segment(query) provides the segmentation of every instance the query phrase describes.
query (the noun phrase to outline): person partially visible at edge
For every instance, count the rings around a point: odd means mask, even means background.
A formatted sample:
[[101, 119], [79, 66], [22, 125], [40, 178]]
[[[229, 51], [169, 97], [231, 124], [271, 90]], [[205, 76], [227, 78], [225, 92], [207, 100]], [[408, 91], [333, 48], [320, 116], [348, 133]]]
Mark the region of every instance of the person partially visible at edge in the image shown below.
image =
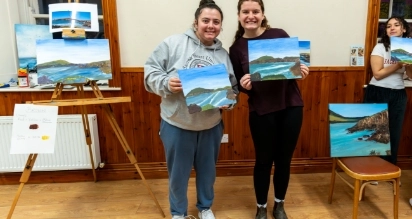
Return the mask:
[[213, 109], [190, 114], [182, 91], [182, 85], [176, 70], [214, 65], [223, 63], [227, 69], [234, 93], [238, 94], [237, 83], [227, 51], [222, 47], [222, 43], [217, 38], [222, 28], [223, 14], [219, 6], [213, 0], [201, 0], [199, 6], [196, 11], [193, 26], [183, 34], [173, 35], [165, 39], [155, 49], [144, 65], [144, 81], [146, 90], [161, 96], [161, 112], [160, 137], [164, 145], [169, 179], [169, 192], [170, 212], [173, 219], [182, 219], [194, 216], [187, 216], [188, 200], [187, 196], [188, 182], [193, 166], [196, 173], [196, 181], [197, 201], [196, 206], [199, 211], [198, 216], [202, 219], [215, 219], [211, 208], [214, 198], [214, 186], [216, 175], [215, 165], [217, 161], [223, 132], [223, 125], [220, 109]]
[[[262, 81], [251, 81], [251, 76], [249, 71], [248, 48], [248, 41], [253, 40], [266, 39], [285, 38], [290, 37], [284, 30], [270, 27], [264, 14], [265, 10], [263, 0], [239, 0], [237, 5], [238, 15], [238, 27], [233, 44], [229, 49], [229, 53], [239, 85], [239, 90], [248, 95], [249, 115], [249, 121], [250, 129], [255, 149], [255, 163], [253, 176], [255, 193], [257, 202], [257, 206], [256, 219], [267, 219], [267, 199], [270, 183], [271, 170], [274, 162], [275, 166], [273, 181], [275, 194], [274, 197], [274, 205], [272, 214], [275, 219], [288, 219], [284, 209], [284, 201], [290, 177], [290, 165], [300, 132], [303, 116], [303, 102], [299, 88], [295, 79]], [[302, 79], [306, 78], [309, 73], [309, 68], [301, 63], [300, 68]]]
[[387, 103], [388, 105], [390, 144], [391, 151], [389, 156], [382, 156], [382, 158], [396, 165], [399, 146], [407, 100], [407, 96], [403, 80], [404, 76], [412, 77], [412, 69], [411, 65], [400, 62], [395, 58], [391, 56], [390, 41], [390, 37], [407, 37], [410, 32], [410, 28], [407, 22], [401, 17], [394, 16], [385, 21], [386, 31], [383, 31], [380, 41], [374, 48], [371, 54], [370, 62], [373, 75], [366, 89], [364, 97], [364, 103]]

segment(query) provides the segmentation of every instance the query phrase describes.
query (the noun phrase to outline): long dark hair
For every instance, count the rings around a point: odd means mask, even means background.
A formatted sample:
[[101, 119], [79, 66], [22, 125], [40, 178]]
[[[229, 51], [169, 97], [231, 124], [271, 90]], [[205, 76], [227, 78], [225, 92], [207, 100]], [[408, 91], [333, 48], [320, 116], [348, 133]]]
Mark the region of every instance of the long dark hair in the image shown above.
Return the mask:
[[[266, 12], [265, 11], [265, 9], [264, 5], [263, 0], [239, 0], [237, 5], [238, 15], [239, 15], [241, 8], [242, 4], [247, 1], [251, 1], [256, 2], [261, 6], [262, 13]], [[238, 23], [238, 29], [235, 34], [234, 41], [234, 42], [238, 39], [242, 37], [245, 32], [245, 31], [240, 22], [239, 20]], [[270, 29], [270, 24], [269, 26], [268, 21], [266, 17], [266, 15], [262, 21], [261, 26], [261, 27], [265, 27], [266, 29]]]
[[411, 29], [410, 29], [409, 25], [403, 17], [397, 16], [391, 16], [385, 23], [385, 29], [382, 33], [381, 40], [378, 42], [383, 43], [384, 46], [386, 51], [389, 51], [390, 45], [390, 38], [387, 34], [387, 26], [390, 20], [394, 19], [399, 22], [401, 23], [401, 27], [405, 29], [406, 31], [402, 34], [402, 38], [408, 37], [410, 33]]
[[221, 15], [222, 20], [223, 22], [223, 13], [219, 6], [212, 0], [201, 0], [199, 4], [199, 6], [196, 11], [194, 15], [195, 17], [195, 23], [196, 23], [203, 9], [206, 8], [214, 9], [218, 10]]

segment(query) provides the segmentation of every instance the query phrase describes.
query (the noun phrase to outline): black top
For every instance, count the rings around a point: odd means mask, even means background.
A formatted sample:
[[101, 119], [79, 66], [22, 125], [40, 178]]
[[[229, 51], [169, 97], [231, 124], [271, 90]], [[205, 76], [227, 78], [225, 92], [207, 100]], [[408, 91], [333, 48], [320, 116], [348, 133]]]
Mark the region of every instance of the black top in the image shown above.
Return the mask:
[[[293, 106], [303, 106], [303, 101], [295, 79], [289, 79], [285, 80], [252, 81], [252, 90], [246, 90], [239, 85], [239, 91], [246, 93], [249, 97], [248, 101], [249, 107], [249, 111], [255, 111], [260, 115], [271, 113]], [[264, 39], [285, 38], [290, 37], [284, 30], [276, 28], [272, 28], [255, 38], [240, 38], [233, 43], [229, 50], [230, 59], [233, 65], [234, 71], [236, 78], [239, 82], [243, 75], [249, 73], [248, 42], [250, 40]]]

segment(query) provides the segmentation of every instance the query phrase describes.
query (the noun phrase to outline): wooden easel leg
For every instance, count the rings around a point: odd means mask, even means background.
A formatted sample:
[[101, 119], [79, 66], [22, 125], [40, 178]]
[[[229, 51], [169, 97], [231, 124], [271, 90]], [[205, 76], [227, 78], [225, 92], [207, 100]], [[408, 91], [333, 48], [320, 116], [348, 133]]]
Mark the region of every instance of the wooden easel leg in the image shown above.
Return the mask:
[[[91, 146], [92, 142], [90, 130], [90, 127], [88, 119], [87, 109], [85, 105], [81, 105], [80, 108], [81, 113], [82, 117], [82, 122], [84, 130], [86, 141], [87, 146], [88, 144], [89, 153], [92, 169], [94, 180], [96, 183], [97, 179], [94, 163], [92, 148]], [[83, 85], [76, 85], [77, 89], [77, 94], [78, 94], [80, 98], [84, 98], [84, 89]]]
[[18, 190], [16, 194], [13, 202], [8, 214], [7, 219], [11, 219], [13, 213], [19, 198], [25, 183], [27, 183], [28, 180], [32, 171], [35, 161], [37, 157], [37, 154], [30, 154], [26, 163], [26, 165], [23, 171], [22, 175], [20, 179], [20, 185]]
[[163, 217], [164, 219], [165, 215], [157, 200], [152, 191], [144, 176], [139, 167], [137, 163], [137, 161], [128, 144], [114, 116], [109, 104], [104, 104], [102, 106], [111, 126], [112, 126], [113, 129], [115, 133], [127, 155], [131, 163], [134, 165], [138, 172], [142, 180], [149, 192], [152, 198], [155, 202], [159, 210]]

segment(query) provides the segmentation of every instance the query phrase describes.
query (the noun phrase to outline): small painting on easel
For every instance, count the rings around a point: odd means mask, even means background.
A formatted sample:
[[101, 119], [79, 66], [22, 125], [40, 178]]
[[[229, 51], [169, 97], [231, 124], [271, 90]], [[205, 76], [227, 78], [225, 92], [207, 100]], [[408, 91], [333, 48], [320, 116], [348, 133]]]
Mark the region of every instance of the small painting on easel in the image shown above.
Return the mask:
[[16, 41], [17, 49], [18, 54], [19, 68], [25, 69], [29, 72], [30, 83], [37, 84], [37, 67], [36, 46], [36, 39], [53, 39], [53, 35], [49, 32], [48, 25], [43, 25], [21, 24], [15, 24]]
[[90, 80], [107, 80], [112, 78], [109, 43], [107, 39], [97, 39], [71, 40], [56, 39], [52, 40], [37, 40], [37, 61], [38, 83], [41, 84], [48, 84], [61, 83], [66, 84], [85, 83]]
[[87, 31], [99, 32], [99, 27], [97, 9], [97, 4], [72, 3], [59, 3], [57, 4], [49, 4], [50, 28], [50, 32], [59, 32], [66, 28], [81, 28]]

